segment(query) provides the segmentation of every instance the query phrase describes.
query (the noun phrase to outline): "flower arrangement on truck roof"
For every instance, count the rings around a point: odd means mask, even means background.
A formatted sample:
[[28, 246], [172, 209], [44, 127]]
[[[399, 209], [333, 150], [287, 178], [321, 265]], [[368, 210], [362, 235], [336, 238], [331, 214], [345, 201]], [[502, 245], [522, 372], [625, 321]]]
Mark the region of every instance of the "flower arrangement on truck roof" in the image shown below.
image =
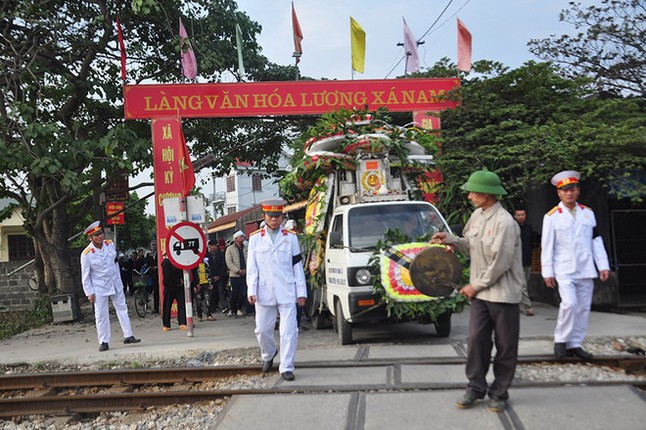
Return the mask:
[[438, 150], [435, 132], [413, 127], [404, 127], [391, 124], [384, 111], [373, 112], [341, 110], [324, 116], [312, 127], [293, 142], [292, 170], [279, 182], [282, 196], [292, 201], [307, 200], [304, 230], [304, 243], [307, 250], [305, 262], [310, 297], [308, 309], [314, 328], [323, 328], [328, 318], [338, 333], [341, 344], [351, 343], [353, 326], [361, 322], [388, 319], [403, 321], [418, 319], [435, 324], [437, 335], [449, 336], [451, 312], [461, 312], [467, 300], [454, 291], [462, 277], [462, 266], [457, 256], [447, 247], [427, 243], [434, 232], [450, 230], [445, 220], [433, 205], [423, 199], [430, 176], [435, 169], [432, 159]]

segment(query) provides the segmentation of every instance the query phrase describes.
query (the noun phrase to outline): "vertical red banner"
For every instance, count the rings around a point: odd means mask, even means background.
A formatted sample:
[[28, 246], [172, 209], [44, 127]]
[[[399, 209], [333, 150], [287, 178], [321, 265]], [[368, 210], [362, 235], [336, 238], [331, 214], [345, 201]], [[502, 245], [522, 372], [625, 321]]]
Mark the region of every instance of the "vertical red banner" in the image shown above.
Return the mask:
[[163, 203], [163, 198], [183, 197], [183, 182], [181, 177], [180, 162], [184, 144], [181, 133], [181, 118], [176, 117], [172, 118], [152, 119], [153, 165], [154, 175], [155, 203], [157, 242], [158, 274], [161, 306], [163, 306], [163, 276], [161, 265], [163, 259], [162, 255], [166, 246], [167, 235], [170, 229], [165, 226], [165, 217]]

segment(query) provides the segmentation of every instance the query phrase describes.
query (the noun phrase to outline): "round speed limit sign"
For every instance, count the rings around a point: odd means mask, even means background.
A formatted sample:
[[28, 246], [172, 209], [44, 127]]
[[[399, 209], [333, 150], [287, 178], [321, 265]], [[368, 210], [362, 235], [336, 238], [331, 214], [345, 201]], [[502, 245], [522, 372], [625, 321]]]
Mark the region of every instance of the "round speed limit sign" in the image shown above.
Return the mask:
[[206, 239], [204, 234], [197, 224], [189, 222], [184, 222], [174, 225], [169, 232], [166, 242], [166, 254], [174, 266], [184, 270], [189, 270], [197, 266], [204, 258], [206, 254]]

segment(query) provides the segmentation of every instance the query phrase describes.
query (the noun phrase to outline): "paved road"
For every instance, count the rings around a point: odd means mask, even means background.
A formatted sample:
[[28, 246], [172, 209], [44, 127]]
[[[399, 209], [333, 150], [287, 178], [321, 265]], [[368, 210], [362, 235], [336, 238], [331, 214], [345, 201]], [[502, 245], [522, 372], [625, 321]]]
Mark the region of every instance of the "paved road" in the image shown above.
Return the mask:
[[[628, 386], [589, 387], [579, 386], [544, 388], [512, 388], [510, 407], [505, 413], [490, 413], [484, 402], [467, 411], [455, 409], [454, 402], [462, 393], [462, 388], [436, 391], [396, 391], [397, 385], [405, 383], [464, 383], [463, 367], [458, 365], [447, 366], [438, 371], [430, 366], [402, 365], [378, 367], [345, 372], [299, 367], [299, 363], [322, 360], [353, 360], [358, 357], [371, 358], [443, 357], [463, 355], [467, 331], [468, 313], [453, 316], [453, 328], [449, 338], [436, 337], [433, 326], [414, 323], [381, 325], [373, 324], [357, 327], [354, 333], [356, 345], [340, 346], [336, 334], [330, 329], [318, 331], [310, 330], [300, 333], [296, 367], [297, 380], [290, 387], [321, 387], [321, 394], [258, 396], [234, 396], [224, 412], [210, 428], [223, 429], [261, 428], [265, 430], [303, 429], [311, 430], [326, 429], [460, 429], [467, 428], [490, 429], [642, 429], [646, 420], [646, 402], [643, 394]], [[236, 348], [257, 348], [253, 332], [254, 320], [242, 317], [234, 320], [220, 316], [218, 321], [198, 323], [193, 338], [176, 329], [163, 333], [160, 318], [152, 316], [140, 319], [135, 316], [132, 320], [135, 334], [143, 339], [142, 344], [122, 345], [120, 330], [114, 316], [112, 321], [113, 339], [109, 352], [99, 353], [94, 326], [92, 322], [53, 324], [0, 342], [0, 363], [62, 361], [70, 363], [168, 358], [206, 351], [213, 352]], [[520, 355], [550, 354], [557, 309], [546, 305], [535, 305], [536, 317], [521, 316]], [[620, 315], [609, 313], [591, 312], [589, 337], [609, 341], [613, 337], [637, 336], [646, 339], [646, 314]], [[360, 390], [361, 385], [388, 382], [395, 391], [379, 392]], [[345, 385], [358, 390], [345, 393], [328, 392], [329, 387]], [[273, 374], [277, 386], [288, 384]]]

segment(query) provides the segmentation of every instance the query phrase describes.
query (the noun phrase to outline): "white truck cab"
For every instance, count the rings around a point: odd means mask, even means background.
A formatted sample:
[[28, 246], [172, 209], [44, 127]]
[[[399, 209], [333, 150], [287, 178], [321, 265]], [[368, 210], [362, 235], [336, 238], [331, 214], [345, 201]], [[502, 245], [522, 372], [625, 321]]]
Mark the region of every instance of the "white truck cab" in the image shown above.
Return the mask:
[[325, 274], [324, 301], [332, 317], [333, 325], [339, 333], [341, 344], [352, 343], [352, 324], [385, 319], [386, 315], [384, 306], [375, 306], [381, 301], [374, 289], [368, 262], [375, 251], [377, 242], [384, 239], [384, 235], [387, 229], [398, 229], [411, 237], [419, 237], [430, 232], [449, 231], [448, 225], [442, 216], [431, 203], [420, 201], [393, 201], [368, 203], [340, 206], [333, 212], [325, 246], [324, 269]]
[[[331, 186], [328, 209], [325, 219], [326, 238], [320, 268], [324, 275], [317, 278], [322, 285], [312, 286], [310, 314], [314, 328], [322, 328], [327, 316], [331, 317], [333, 326], [338, 333], [341, 345], [352, 343], [352, 326], [357, 323], [387, 319], [386, 309], [373, 285], [374, 280], [369, 268], [369, 261], [376, 251], [378, 241], [383, 241], [386, 231], [396, 229], [413, 239], [440, 231], [450, 231], [445, 219], [433, 205], [425, 201], [410, 200], [411, 188], [397, 167], [391, 168], [391, 161], [387, 154], [366, 154], [357, 156], [357, 171], [340, 171], [330, 177]], [[439, 336], [448, 336], [450, 329], [450, 313], [434, 322]]]

